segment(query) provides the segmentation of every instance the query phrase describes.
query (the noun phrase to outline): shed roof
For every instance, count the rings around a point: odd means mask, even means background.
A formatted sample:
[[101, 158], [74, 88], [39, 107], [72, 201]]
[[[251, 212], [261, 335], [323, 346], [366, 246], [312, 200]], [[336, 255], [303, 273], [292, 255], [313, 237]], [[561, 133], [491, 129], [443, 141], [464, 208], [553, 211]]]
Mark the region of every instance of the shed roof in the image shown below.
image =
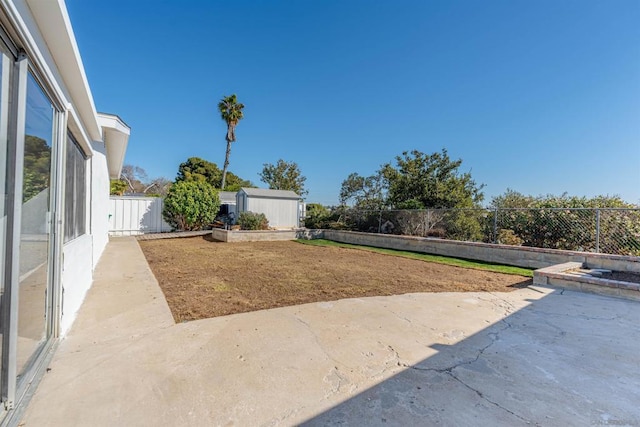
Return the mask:
[[226, 191], [221, 191], [218, 193], [220, 201], [223, 204], [235, 204], [236, 202], [236, 192]]
[[248, 196], [265, 198], [280, 199], [300, 199], [300, 196], [295, 193], [296, 192], [285, 190], [262, 189], [260, 188], [241, 188], [241, 191], [245, 192]]

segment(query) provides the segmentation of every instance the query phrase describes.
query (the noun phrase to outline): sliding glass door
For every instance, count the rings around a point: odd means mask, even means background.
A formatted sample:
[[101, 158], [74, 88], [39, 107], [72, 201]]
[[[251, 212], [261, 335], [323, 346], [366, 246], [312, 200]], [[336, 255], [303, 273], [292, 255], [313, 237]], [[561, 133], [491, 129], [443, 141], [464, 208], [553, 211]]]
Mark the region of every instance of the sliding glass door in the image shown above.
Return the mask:
[[[6, 322], [4, 313], [5, 303], [5, 281], [6, 267], [5, 260], [7, 236], [7, 197], [9, 193], [8, 185], [8, 122], [9, 100], [9, 84], [11, 76], [11, 70], [13, 61], [4, 52], [0, 51], [0, 191], [2, 195], [0, 199], [0, 349], [3, 349], [7, 341], [5, 338], [8, 332], [5, 327]], [[0, 375], [0, 390], [3, 390], [3, 386], [5, 381], [5, 370], [2, 363], [4, 358], [0, 357], [0, 370], [3, 374]]]
[[22, 177], [22, 202], [19, 263], [19, 287], [17, 369], [18, 375], [22, 376], [30, 364], [37, 356], [42, 345], [49, 337], [47, 324], [50, 314], [48, 300], [51, 272], [49, 259], [51, 235], [51, 193], [52, 171], [52, 146], [54, 134], [54, 107], [31, 73], [29, 72], [27, 86], [24, 146]]
[[25, 54], [5, 43], [9, 39], [0, 27], [0, 190], [2, 194], [0, 201], [0, 345], [2, 356], [0, 360], [0, 419], [21, 400], [35, 374], [41, 369], [45, 354], [50, 347], [57, 323], [56, 302], [60, 296], [59, 274], [61, 246], [59, 204], [62, 184], [57, 172], [62, 166], [61, 148], [65, 135], [64, 115], [59, 103], [54, 105], [53, 97]]

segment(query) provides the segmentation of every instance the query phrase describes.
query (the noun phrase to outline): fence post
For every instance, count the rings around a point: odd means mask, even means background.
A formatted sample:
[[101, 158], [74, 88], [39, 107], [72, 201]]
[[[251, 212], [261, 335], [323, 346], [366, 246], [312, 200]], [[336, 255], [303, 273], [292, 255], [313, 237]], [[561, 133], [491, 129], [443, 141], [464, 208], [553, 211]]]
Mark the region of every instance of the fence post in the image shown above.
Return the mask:
[[497, 237], [497, 228], [498, 212], [498, 208], [494, 209], [493, 228], [493, 243], [495, 244], [498, 242]]
[[595, 248], [595, 252], [598, 253], [600, 252], [599, 248], [600, 244], [600, 209], [596, 209], [596, 235]]
[[379, 213], [379, 221], [378, 234], [381, 234], [381, 226], [382, 214], [382, 210], [380, 210]]

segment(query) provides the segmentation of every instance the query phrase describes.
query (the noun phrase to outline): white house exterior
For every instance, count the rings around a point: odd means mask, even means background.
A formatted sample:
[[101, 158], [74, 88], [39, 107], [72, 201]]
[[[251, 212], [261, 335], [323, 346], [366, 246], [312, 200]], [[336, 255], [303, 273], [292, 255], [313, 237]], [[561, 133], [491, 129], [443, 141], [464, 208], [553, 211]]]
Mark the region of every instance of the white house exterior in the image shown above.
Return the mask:
[[45, 367], [46, 358], [56, 340], [68, 331], [92, 281], [93, 271], [108, 241], [109, 179], [119, 177], [129, 137], [129, 127], [116, 115], [97, 113], [70, 22], [64, 0], [0, 0], [0, 189], [4, 196], [0, 201], [0, 256], [4, 259], [0, 266], [0, 325], [2, 356], [0, 360], [0, 422], [8, 423], [16, 408]]
[[282, 229], [287, 228], [297, 228], [300, 224], [300, 209], [301, 199], [299, 195], [292, 191], [251, 188], [241, 188], [236, 195], [236, 217], [242, 212], [247, 211], [264, 214], [268, 220], [270, 227], [278, 228]]

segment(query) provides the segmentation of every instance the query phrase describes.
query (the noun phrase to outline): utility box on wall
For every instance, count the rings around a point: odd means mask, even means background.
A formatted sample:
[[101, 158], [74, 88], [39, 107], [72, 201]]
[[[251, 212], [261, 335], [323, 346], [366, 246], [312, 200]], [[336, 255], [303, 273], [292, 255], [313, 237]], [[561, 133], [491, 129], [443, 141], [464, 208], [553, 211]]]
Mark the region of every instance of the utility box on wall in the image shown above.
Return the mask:
[[247, 212], [262, 213], [267, 217], [270, 227], [282, 229], [287, 228], [298, 228], [300, 225], [300, 209], [301, 199], [299, 195], [292, 191], [251, 188], [241, 188], [236, 195], [236, 217], [242, 212]]

